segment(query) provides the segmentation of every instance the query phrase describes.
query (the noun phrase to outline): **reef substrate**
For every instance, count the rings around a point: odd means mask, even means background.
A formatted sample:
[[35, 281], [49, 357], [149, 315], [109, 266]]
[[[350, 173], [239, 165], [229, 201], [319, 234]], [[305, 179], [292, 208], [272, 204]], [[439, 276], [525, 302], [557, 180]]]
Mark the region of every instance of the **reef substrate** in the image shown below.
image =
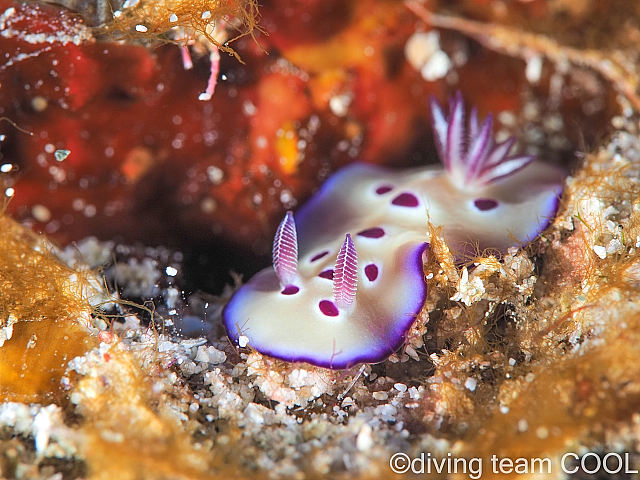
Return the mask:
[[[566, 453], [627, 454], [632, 468], [638, 469], [640, 374], [637, 360], [640, 341], [640, 196], [639, 117], [632, 87], [640, 76], [620, 58], [637, 55], [638, 15], [619, 2], [539, 2], [466, 2], [429, 20], [440, 23], [440, 49], [452, 62], [451, 70], [432, 82], [405, 60], [404, 46], [416, 29], [429, 29], [401, 4], [363, 2], [371, 15], [346, 15], [335, 4], [330, 33], [309, 28], [298, 42], [282, 6], [265, 5], [263, 22], [270, 34], [270, 60], [250, 42], [238, 50], [249, 67], [222, 67], [240, 75], [213, 95], [215, 105], [248, 128], [227, 137], [216, 164], [204, 159], [216, 149], [201, 148], [190, 167], [174, 160], [178, 108], [207, 119], [207, 105], [196, 101], [207, 79], [207, 68], [183, 73], [178, 51], [164, 46], [153, 56], [140, 46], [56, 40], [43, 51], [20, 37], [1, 37], [2, 46], [18, 41], [25, 60], [2, 67], [2, 114], [35, 135], [21, 133], [3, 121], [2, 163], [14, 166], [19, 175], [5, 176], [5, 196], [12, 188], [9, 209], [27, 227], [3, 215], [0, 229], [1, 354], [0, 385], [0, 471], [5, 478], [161, 479], [272, 478], [390, 478], [392, 454], [484, 460], [483, 479], [492, 477], [490, 458], [550, 458], [553, 478], [565, 478], [558, 461]], [[276, 361], [244, 348], [232, 348], [220, 327], [220, 311], [232, 289], [219, 298], [182, 292], [185, 269], [180, 249], [146, 248], [82, 237], [103, 228], [107, 202], [120, 198], [128, 208], [146, 203], [129, 199], [155, 187], [150, 178], [172, 178], [182, 186], [193, 170], [205, 175], [206, 190], [237, 189], [242, 198], [250, 198], [252, 179], [242, 184], [255, 147], [244, 142], [253, 125], [232, 95], [242, 96], [240, 72], [253, 72], [247, 91], [262, 126], [274, 140], [288, 119], [327, 118], [327, 136], [317, 136], [304, 148], [336, 148], [346, 136], [345, 163], [354, 144], [364, 160], [387, 162], [419, 150], [410, 140], [428, 124], [415, 104], [430, 91], [443, 92], [451, 83], [483, 111], [501, 111], [499, 130], [522, 129], [525, 145], [554, 162], [570, 157], [580, 135], [598, 143], [573, 162], [558, 216], [536, 242], [522, 250], [510, 250], [502, 261], [483, 253], [461, 266], [433, 228], [428, 297], [405, 346], [385, 362], [340, 372]], [[164, 99], [169, 116], [144, 117], [162, 133], [137, 146], [133, 134], [117, 135], [113, 115], [150, 102], [150, 112], [162, 111], [154, 96]], [[79, 86], [80, 75], [65, 67], [37, 88], [36, 84], [62, 53], [90, 60], [100, 94], [65, 93], [65, 87]], [[281, 161], [278, 152], [291, 152], [286, 136], [271, 146], [270, 168], [285, 180], [285, 169], [295, 167], [296, 174], [323, 165]], [[308, 109], [298, 117], [288, 112], [270, 124], [272, 90], [288, 98], [304, 98]], [[233, 193], [216, 196], [217, 215], [236, 216], [227, 235], [245, 220], [234, 208]], [[381, 27], [404, 26], [397, 42], [382, 34], [370, 58], [363, 49]], [[77, 238], [79, 243], [61, 249], [31, 232], [29, 225], [45, 229], [60, 238]], [[188, 94], [183, 101], [159, 92], [157, 86], [179, 78]], [[234, 140], [246, 163], [224, 170], [221, 165]], [[129, 175], [127, 182], [97, 182], [94, 190], [84, 189], [82, 179], [102, 178], [92, 168], [103, 168], [104, 179]], [[130, 238], [162, 238], [151, 214], [148, 221]], [[323, 175], [314, 170], [304, 191], [311, 192], [342, 159], [333, 159]], [[326, 15], [318, 2], [290, 9], [290, 15]], [[103, 139], [122, 139], [123, 151], [109, 158]], [[334, 96], [355, 95], [344, 116]], [[40, 6], [51, 26], [60, 14], [56, 7]], [[7, 73], [20, 65], [25, 76], [11, 84]], [[126, 57], [119, 82], [111, 60]], [[401, 100], [402, 95], [420, 83], [418, 96]], [[125, 115], [121, 124], [133, 129], [139, 121]], [[122, 213], [121, 229], [139, 217]], [[366, 96], [384, 84], [389, 95]], [[279, 220], [286, 205], [280, 202], [272, 214]], [[411, 112], [390, 122], [389, 112]], [[141, 76], [150, 80], [149, 89], [139, 89]], [[198, 232], [198, 219], [182, 223]], [[258, 231], [254, 212], [245, 221]], [[55, 155], [63, 149], [71, 152], [60, 162]], [[81, 139], [85, 129], [97, 144]], [[307, 122], [291, 128], [298, 135]], [[20, 5], [6, 2], [3, 11]]]

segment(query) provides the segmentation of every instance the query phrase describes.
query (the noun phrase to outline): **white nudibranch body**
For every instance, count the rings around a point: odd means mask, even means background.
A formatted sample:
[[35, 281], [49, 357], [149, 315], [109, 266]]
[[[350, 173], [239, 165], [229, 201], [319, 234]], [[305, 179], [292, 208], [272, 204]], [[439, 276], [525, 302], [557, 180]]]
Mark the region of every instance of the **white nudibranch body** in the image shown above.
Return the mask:
[[224, 311], [223, 320], [229, 336], [235, 343], [242, 336], [249, 338], [249, 346], [263, 353], [285, 360], [336, 369], [347, 368], [357, 364], [383, 361], [404, 343], [406, 335], [423, 305], [427, 291], [422, 257], [428, 248], [427, 223], [442, 226], [446, 242], [460, 258], [479, 249], [492, 248], [500, 251], [532, 241], [547, 225], [557, 209], [565, 172], [525, 155], [510, 155], [515, 139], [496, 144], [493, 140], [491, 115], [480, 125], [474, 108], [466, 124], [462, 99], [459, 93], [451, 100], [449, 116], [445, 117], [441, 107], [434, 99], [431, 103], [435, 141], [444, 167], [428, 167], [399, 171], [358, 163], [351, 164], [332, 176], [315, 196], [295, 214], [288, 212], [276, 235], [273, 252], [274, 267], [262, 270], [236, 293]]

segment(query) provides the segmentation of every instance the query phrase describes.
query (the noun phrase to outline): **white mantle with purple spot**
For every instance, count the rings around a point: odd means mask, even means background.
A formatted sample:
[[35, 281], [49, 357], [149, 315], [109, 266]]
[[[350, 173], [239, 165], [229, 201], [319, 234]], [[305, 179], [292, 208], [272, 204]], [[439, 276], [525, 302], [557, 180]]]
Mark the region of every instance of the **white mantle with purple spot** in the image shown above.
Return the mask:
[[241, 335], [248, 337], [250, 346], [260, 352], [291, 362], [307, 362], [313, 365], [336, 369], [385, 360], [404, 343], [406, 335], [423, 305], [426, 294], [422, 257], [428, 246], [427, 223], [442, 226], [446, 241], [458, 257], [487, 248], [502, 250], [531, 241], [545, 228], [556, 211], [565, 173], [556, 167], [535, 161], [530, 156], [508, 156], [515, 140], [494, 144], [490, 115], [480, 126], [474, 109], [466, 126], [462, 100], [459, 94], [451, 102], [449, 118], [445, 118], [440, 105], [432, 101], [433, 125], [439, 153], [445, 167], [431, 167], [398, 171], [357, 163], [349, 165], [330, 178], [316, 195], [294, 215], [288, 213], [278, 229], [274, 243], [274, 266], [258, 273], [234, 295], [224, 312], [224, 323], [230, 338], [236, 342]]

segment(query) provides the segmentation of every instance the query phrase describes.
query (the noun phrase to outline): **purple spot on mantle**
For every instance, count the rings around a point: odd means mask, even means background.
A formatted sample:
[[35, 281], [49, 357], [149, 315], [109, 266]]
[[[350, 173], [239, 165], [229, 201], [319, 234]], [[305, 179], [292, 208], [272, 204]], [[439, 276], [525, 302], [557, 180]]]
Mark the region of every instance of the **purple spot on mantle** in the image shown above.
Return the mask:
[[383, 228], [377, 227], [376, 227], [364, 230], [357, 233], [358, 236], [361, 236], [369, 238], [379, 238], [383, 236], [384, 236], [385, 232]]
[[321, 311], [325, 316], [329, 316], [334, 317], [339, 315], [339, 311], [336, 305], [331, 301], [326, 300], [322, 300], [319, 304], [319, 307]]
[[310, 262], [314, 262], [322, 258], [328, 254], [330, 252], [326, 251], [324, 251], [322, 252], [317, 254], [311, 258]]
[[389, 186], [381, 186], [377, 188], [375, 192], [379, 195], [383, 195], [383, 194], [387, 193], [393, 189], [393, 187]]
[[333, 280], [334, 272], [334, 270], [333, 269], [329, 269], [324, 271], [323, 271], [318, 275], [319, 277], [331, 280]]
[[403, 192], [395, 197], [392, 201], [393, 206], [394, 205], [406, 207], [417, 207], [419, 204], [418, 198], [414, 194]]
[[364, 270], [366, 275], [369, 280], [370, 281], [374, 281], [377, 279], [379, 271], [377, 266], [374, 264], [370, 264], [366, 266]]
[[492, 199], [479, 198], [481, 199], [475, 199], [474, 204], [478, 209], [482, 211], [486, 211], [494, 209], [498, 206], [498, 202]]
[[286, 295], [293, 295], [299, 292], [299, 288], [297, 286], [293, 285], [287, 285], [281, 292], [281, 294]]

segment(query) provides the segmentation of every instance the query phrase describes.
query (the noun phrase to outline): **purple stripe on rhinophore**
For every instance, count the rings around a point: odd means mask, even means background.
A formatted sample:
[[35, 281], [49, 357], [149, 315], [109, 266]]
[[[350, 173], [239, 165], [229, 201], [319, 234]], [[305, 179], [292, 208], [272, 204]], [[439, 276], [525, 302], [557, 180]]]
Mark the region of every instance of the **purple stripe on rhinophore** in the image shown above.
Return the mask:
[[464, 106], [461, 92], [457, 91], [455, 96], [451, 103], [450, 112], [448, 119], [448, 123], [447, 138], [445, 148], [446, 164], [450, 171], [457, 171], [462, 165], [462, 159], [464, 155], [465, 128], [464, 123]]
[[350, 234], [346, 234], [345, 240], [342, 245], [339, 252], [334, 269], [333, 288], [334, 299], [336, 304], [339, 308], [345, 308], [352, 304], [356, 294], [357, 286], [357, 254], [355, 246], [351, 238]]
[[468, 136], [467, 140], [469, 145], [471, 145], [477, 137], [479, 129], [478, 114], [477, 108], [478, 107], [474, 106], [471, 111], [469, 118], [468, 125]]
[[439, 103], [433, 95], [430, 95], [429, 102], [431, 111], [432, 127], [434, 134], [434, 139], [438, 153], [438, 154], [443, 165], [448, 169], [447, 159], [445, 149], [448, 125], [442, 109]]
[[295, 279], [297, 275], [298, 249], [296, 229], [293, 214], [289, 211], [278, 227], [274, 240], [273, 249], [273, 266], [277, 276], [283, 286], [290, 285]]
[[496, 165], [502, 162], [506, 157], [514, 145], [516, 141], [516, 136], [511, 136], [504, 141], [494, 146], [493, 150], [489, 154], [485, 163], [482, 169], [487, 169]]
[[490, 113], [483, 123], [479, 133], [473, 142], [469, 146], [469, 150], [467, 156], [467, 161], [465, 177], [465, 183], [472, 183], [481, 171], [485, 163], [493, 143], [492, 136], [492, 114]]
[[525, 155], [520, 156], [510, 157], [504, 161], [492, 167], [485, 169], [478, 177], [478, 182], [481, 184], [488, 184], [516, 173], [524, 168], [534, 160], [535, 156]]

